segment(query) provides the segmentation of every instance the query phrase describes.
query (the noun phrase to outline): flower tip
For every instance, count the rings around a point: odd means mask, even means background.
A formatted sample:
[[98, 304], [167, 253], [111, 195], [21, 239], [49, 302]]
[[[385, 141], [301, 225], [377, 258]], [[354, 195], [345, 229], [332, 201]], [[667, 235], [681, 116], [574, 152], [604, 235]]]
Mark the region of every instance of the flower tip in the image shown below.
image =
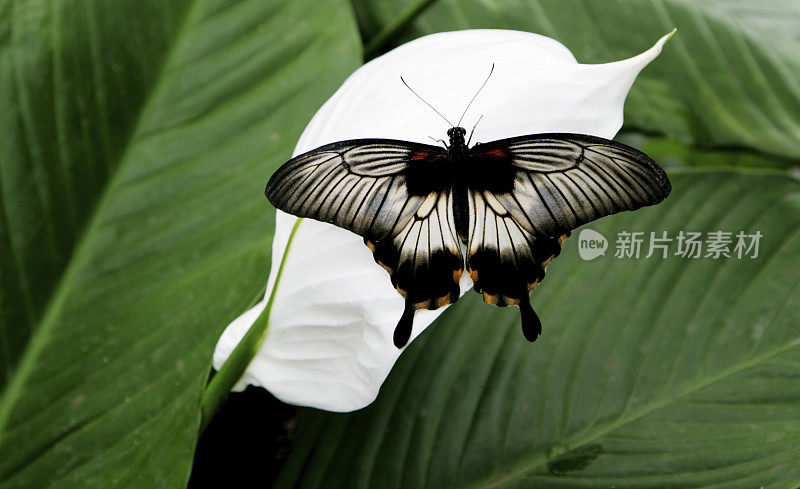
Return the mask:
[[677, 32], [677, 27], [674, 27], [671, 31], [660, 38], [658, 40], [654, 45], [648, 52], [652, 52], [656, 56], [661, 53], [663, 47], [673, 36]]
[[660, 39], [659, 38], [658, 44], [661, 44], [662, 46], [673, 37], [677, 30], [677, 27], [674, 27], [671, 31]]
[[[628, 59], [615, 62], [622, 65], [629, 65], [638, 66], [639, 70], [643, 68], [652, 60], [659, 56], [665, 43], [674, 35], [678, 28], [675, 28], [665, 35], [658, 39], [652, 47], [638, 55]], [[608, 65], [615, 65], [615, 63], [608, 63]]]

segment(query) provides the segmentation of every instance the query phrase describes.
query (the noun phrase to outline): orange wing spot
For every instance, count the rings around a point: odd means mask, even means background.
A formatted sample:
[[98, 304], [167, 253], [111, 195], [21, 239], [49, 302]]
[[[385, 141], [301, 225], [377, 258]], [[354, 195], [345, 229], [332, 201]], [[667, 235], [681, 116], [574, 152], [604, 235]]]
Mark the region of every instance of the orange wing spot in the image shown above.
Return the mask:
[[437, 309], [445, 306], [452, 303], [452, 301], [450, 296], [449, 294], [435, 299], [435, 305]]
[[529, 293], [539, 284], [539, 280], [538, 279], [533, 282], [529, 284], [528, 285], [528, 293]]
[[390, 275], [390, 276], [394, 274], [394, 270], [388, 265], [383, 262], [374, 255], [376, 249], [375, 245], [372, 241], [365, 239], [364, 241], [366, 246], [371, 250], [374, 256], [376, 263], [386, 270]]
[[413, 160], [420, 160], [425, 159], [431, 156], [431, 154], [427, 152], [423, 151], [417, 151], [412, 154], [410, 159]]
[[458, 269], [453, 271], [453, 281], [455, 282], [459, 282], [463, 273], [463, 269], [461, 268]]
[[497, 148], [481, 153], [481, 156], [489, 156], [501, 158], [506, 158], [509, 156], [507, 152], [503, 149], [499, 148]]
[[397, 286], [395, 286], [395, 288], [400, 295], [405, 299], [407, 296], [407, 291], [404, 290]]
[[483, 292], [483, 298], [484, 302], [491, 304], [497, 305], [499, 300], [499, 298], [497, 295], [493, 295], [486, 292]]
[[469, 274], [472, 281], [476, 283], [479, 282], [479, 276], [478, 271], [474, 269], [470, 269], [470, 270]]
[[518, 306], [520, 303], [520, 299], [516, 298], [508, 297], [506, 295], [505, 299], [506, 305], [511, 306]]
[[562, 235], [557, 238], [558, 240], [559, 245], [562, 245], [564, 241], [568, 238], [569, 235], [567, 234], [563, 234], [565, 235]]
[[416, 310], [426, 309], [430, 309], [432, 304], [432, 300], [425, 300], [427, 301], [423, 301], [416, 303], [414, 303], [413, 306]]

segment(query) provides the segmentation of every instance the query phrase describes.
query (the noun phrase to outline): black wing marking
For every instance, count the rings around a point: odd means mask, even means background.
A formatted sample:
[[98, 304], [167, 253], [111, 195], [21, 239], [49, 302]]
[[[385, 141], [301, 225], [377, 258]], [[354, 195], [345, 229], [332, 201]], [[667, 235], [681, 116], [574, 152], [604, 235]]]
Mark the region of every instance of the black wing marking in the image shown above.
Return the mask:
[[331, 144], [294, 158], [278, 169], [267, 185], [266, 196], [275, 207], [295, 215], [331, 223], [359, 234], [373, 252], [375, 260], [389, 272], [392, 283], [406, 301], [406, 309], [395, 332], [394, 342], [399, 348], [406, 344], [410, 336], [414, 310], [423, 308], [435, 309], [456, 301], [460, 293], [458, 283], [463, 271], [463, 261], [452, 221], [452, 197], [449, 185], [441, 185], [441, 177], [432, 185], [427, 178], [428, 170], [441, 176], [441, 163], [447, 155], [442, 148], [414, 143], [388, 140], [355, 140]]
[[619, 143], [592, 136], [571, 134], [539, 134], [508, 139], [474, 146], [471, 150], [469, 195], [471, 214], [467, 265], [476, 290], [483, 293], [484, 301], [502, 306], [519, 305], [522, 311], [523, 330], [528, 339], [535, 339], [542, 327], [530, 305], [528, 294], [544, 277], [547, 264], [559, 254], [562, 244], [572, 229], [606, 215], [659, 203], [670, 193], [671, 185], [663, 169], [643, 153]]

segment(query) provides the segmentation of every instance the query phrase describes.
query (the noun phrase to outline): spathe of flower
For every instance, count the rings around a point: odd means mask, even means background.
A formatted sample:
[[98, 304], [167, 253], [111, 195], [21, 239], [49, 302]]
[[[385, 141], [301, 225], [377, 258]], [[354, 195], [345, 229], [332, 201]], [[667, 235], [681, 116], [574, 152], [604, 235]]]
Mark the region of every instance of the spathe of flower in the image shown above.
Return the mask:
[[[622, 125], [624, 100], [636, 76], [659, 52], [671, 34], [663, 37], [649, 50], [632, 58], [612, 63], [592, 65], [579, 64], [565, 46], [549, 38], [525, 32], [501, 30], [469, 30], [429, 35], [404, 45], [364, 65], [354, 73], [315, 115], [298, 142], [294, 155], [340, 140], [364, 138], [389, 138], [433, 144], [430, 138], [446, 138], [447, 125], [402, 84], [400, 76], [449, 120], [456, 122], [492, 67], [493, 76], [467, 112], [462, 125], [470, 130], [481, 115], [472, 143], [543, 132], [572, 132], [612, 138]], [[401, 352], [393, 345], [392, 334], [405, 303], [390, 283], [388, 273], [376, 263], [361, 237], [334, 226], [307, 219], [301, 221], [287, 251], [287, 245], [297, 219], [278, 210], [270, 276], [264, 300], [230, 324], [218, 342], [214, 355], [214, 367], [219, 369], [269, 300], [282, 262], [282, 272], [269, 312], [269, 332], [236, 388], [259, 384], [283, 401], [333, 411], [352, 411], [370, 404]], [[412, 340], [444, 310], [416, 312]], [[462, 275], [462, 294], [472, 286], [467, 274]]]

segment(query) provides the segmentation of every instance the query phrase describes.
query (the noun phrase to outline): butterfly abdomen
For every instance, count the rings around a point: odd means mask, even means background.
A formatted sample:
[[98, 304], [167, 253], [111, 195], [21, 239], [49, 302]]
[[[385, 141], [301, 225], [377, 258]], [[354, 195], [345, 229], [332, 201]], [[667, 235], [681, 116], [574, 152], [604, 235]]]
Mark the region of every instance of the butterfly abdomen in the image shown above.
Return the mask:
[[457, 182], [452, 186], [453, 204], [453, 218], [455, 230], [458, 237], [463, 244], [468, 244], [469, 234], [469, 209], [468, 188], [461, 182]]

